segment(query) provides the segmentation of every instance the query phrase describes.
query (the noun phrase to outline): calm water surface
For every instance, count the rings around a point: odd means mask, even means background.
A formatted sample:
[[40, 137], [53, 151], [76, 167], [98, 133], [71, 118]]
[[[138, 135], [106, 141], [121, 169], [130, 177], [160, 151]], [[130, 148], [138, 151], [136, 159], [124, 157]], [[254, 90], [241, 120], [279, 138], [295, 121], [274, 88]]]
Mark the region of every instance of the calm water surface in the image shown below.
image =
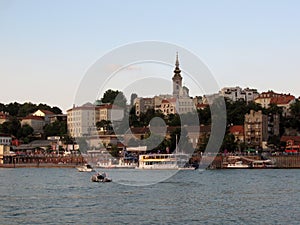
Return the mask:
[[168, 179], [152, 185], [142, 186], [123, 185], [125, 177], [143, 176], [151, 178], [151, 171], [123, 170], [108, 170], [109, 176], [116, 182], [108, 183], [96, 183], [90, 182], [91, 173], [80, 173], [75, 169], [43, 169], [0, 169], [0, 224], [139, 224], [300, 224], [300, 170], [236, 170], [180, 171]]

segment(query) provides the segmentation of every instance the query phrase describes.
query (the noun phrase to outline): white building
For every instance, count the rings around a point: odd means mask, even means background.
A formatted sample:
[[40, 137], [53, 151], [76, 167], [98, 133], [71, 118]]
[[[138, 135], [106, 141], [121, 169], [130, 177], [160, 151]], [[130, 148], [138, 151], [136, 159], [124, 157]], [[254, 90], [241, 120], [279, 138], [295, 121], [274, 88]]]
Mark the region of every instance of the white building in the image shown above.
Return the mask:
[[189, 90], [187, 87], [183, 86], [182, 85], [182, 80], [181, 71], [179, 67], [178, 53], [176, 56], [176, 61], [175, 66], [174, 75], [172, 79], [173, 83], [173, 98], [177, 98], [176, 112], [180, 114], [182, 114], [192, 112], [196, 109], [194, 101], [189, 95]]
[[224, 97], [229, 99], [233, 101], [234, 102], [239, 100], [243, 100], [247, 102], [249, 102], [254, 101], [254, 100], [259, 94], [256, 89], [252, 89], [248, 88], [242, 89], [243, 88], [236, 86], [238, 87], [225, 87], [221, 89], [219, 93]]
[[12, 139], [13, 138], [9, 135], [5, 134], [0, 134], [0, 145], [11, 145]]
[[68, 110], [67, 111], [67, 125], [69, 133], [71, 137], [76, 137], [89, 136], [95, 133], [96, 129], [96, 119], [95, 114], [96, 114], [94, 105], [90, 103], [88, 103], [78, 107], [73, 106], [73, 108]]

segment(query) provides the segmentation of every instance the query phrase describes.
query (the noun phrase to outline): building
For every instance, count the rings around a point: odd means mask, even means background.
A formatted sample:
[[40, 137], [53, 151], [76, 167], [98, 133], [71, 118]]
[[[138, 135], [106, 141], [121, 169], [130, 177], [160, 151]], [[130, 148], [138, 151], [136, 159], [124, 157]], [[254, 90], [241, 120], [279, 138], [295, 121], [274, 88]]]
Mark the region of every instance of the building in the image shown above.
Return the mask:
[[55, 114], [50, 116], [49, 117], [49, 122], [52, 123], [56, 122], [57, 121], [61, 121], [59, 122], [63, 121], [67, 121], [67, 114]]
[[[206, 144], [205, 141], [208, 140], [209, 136], [211, 132], [211, 126], [209, 125], [201, 125], [199, 126], [184, 126], [185, 131], [186, 130], [189, 141], [195, 150], [198, 146], [202, 144]], [[127, 145], [130, 143], [130, 139], [137, 138], [138, 140], [142, 140], [150, 134], [150, 129], [147, 125], [147, 127], [132, 127], [131, 129], [131, 133], [128, 133], [130, 132], [124, 134], [124, 141]], [[171, 137], [171, 134], [175, 132], [177, 129], [181, 129], [181, 127], [172, 126], [168, 126], [166, 132], [166, 133], [162, 130], [158, 129], [158, 131], [154, 134], [162, 136], [168, 139], [172, 138]], [[172, 151], [175, 149], [171, 149]], [[150, 150], [152, 149], [147, 149]]]
[[243, 88], [236, 86], [238, 87], [225, 87], [221, 89], [219, 93], [224, 97], [229, 99], [234, 102], [240, 100], [244, 100], [245, 102], [249, 102], [254, 101], [254, 100], [259, 94], [257, 91], [257, 89], [252, 89], [248, 88], [242, 89]]
[[105, 104], [103, 105], [97, 106], [95, 109], [95, 118], [96, 122], [103, 120], [110, 121], [120, 121], [123, 119], [124, 115], [124, 109], [115, 105], [109, 104]]
[[176, 109], [174, 113], [182, 114], [192, 112], [196, 110], [195, 104], [193, 99], [189, 95], [189, 90], [186, 86], [182, 86], [182, 80], [181, 71], [179, 67], [179, 63], [178, 54], [177, 52], [176, 58], [174, 74], [172, 78], [173, 84], [173, 98], [177, 99]]
[[269, 108], [271, 104], [274, 104], [283, 109], [283, 114], [284, 116], [289, 115], [289, 111], [290, 107], [291, 104], [295, 103], [296, 99], [293, 95], [287, 94], [279, 94], [272, 91], [267, 91], [269, 92], [264, 92], [259, 95], [254, 101], [259, 104], [264, 108]]
[[232, 125], [234, 126], [230, 126], [229, 131], [230, 134], [234, 135], [235, 139], [236, 142], [240, 143], [244, 143], [245, 141], [244, 130], [244, 126], [242, 125]]
[[0, 164], [4, 164], [6, 160], [4, 159], [7, 157], [13, 155], [12, 153], [11, 155], [10, 148], [10, 147], [6, 145], [0, 144]]
[[0, 134], [0, 145], [9, 145], [9, 147], [12, 143], [12, 139], [11, 135], [5, 134]]
[[135, 108], [136, 116], [140, 117], [141, 113], [146, 113], [148, 109], [154, 109], [155, 111], [159, 110], [165, 115], [173, 114], [177, 113], [180, 114], [192, 112], [196, 110], [195, 100], [189, 96], [189, 89], [181, 84], [183, 79], [181, 75], [181, 71], [179, 67], [179, 62], [178, 55], [177, 53], [176, 58], [174, 74], [172, 78], [173, 90], [172, 95], [167, 94], [156, 96], [152, 98], [135, 98]]
[[171, 98], [169, 99], [163, 99], [161, 103], [160, 111], [165, 115], [173, 114], [177, 113], [176, 107], [177, 103], [177, 99], [175, 98]]
[[37, 110], [36, 112], [32, 113], [33, 116], [43, 117], [44, 119], [46, 124], [49, 124], [50, 122], [50, 117], [56, 114], [54, 114], [54, 113], [48, 110], [39, 110], [41, 109]]
[[25, 117], [21, 120], [21, 126], [24, 126], [26, 124], [32, 127], [34, 131], [35, 134], [43, 134], [43, 129], [46, 123], [45, 122], [43, 117], [31, 115], [29, 115]]
[[9, 115], [9, 114], [5, 112], [4, 114], [4, 112], [0, 112], [0, 124], [4, 124], [2, 123], [7, 122], [9, 121], [9, 117], [8, 119]]
[[93, 104], [89, 103], [87, 103], [83, 105], [78, 107], [72, 106], [74, 107], [68, 110], [67, 111], [67, 123], [68, 131], [71, 137], [76, 137], [89, 136], [95, 133], [96, 129], [96, 120], [95, 113], [96, 115], [95, 108], [96, 108]]
[[141, 98], [136, 98], [135, 101], [135, 110], [136, 116], [140, 117], [141, 113], [146, 113], [147, 111], [147, 110], [151, 109], [155, 109], [155, 99], [157, 99], [156, 97], [152, 98], [143, 98], [139, 97]]
[[280, 118], [279, 114], [269, 114], [268, 116], [267, 114], [268, 122], [268, 136], [270, 137], [275, 136], [279, 136], [280, 132]]
[[268, 117], [265, 115], [263, 115], [261, 109], [257, 112], [251, 109], [250, 113], [245, 115], [244, 128], [245, 143], [250, 147], [257, 148], [263, 148], [268, 139]]

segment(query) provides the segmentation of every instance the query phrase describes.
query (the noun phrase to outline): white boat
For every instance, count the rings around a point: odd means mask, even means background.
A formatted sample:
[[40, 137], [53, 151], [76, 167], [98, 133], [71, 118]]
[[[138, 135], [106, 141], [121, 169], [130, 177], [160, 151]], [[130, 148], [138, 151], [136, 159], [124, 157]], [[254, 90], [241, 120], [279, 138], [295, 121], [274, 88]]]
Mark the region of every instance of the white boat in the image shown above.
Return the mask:
[[76, 167], [76, 169], [80, 172], [91, 172], [95, 171], [91, 165], [89, 164], [84, 164], [84, 165]]
[[247, 168], [251, 167], [247, 164], [243, 164], [243, 162], [241, 161], [237, 161], [233, 163], [229, 163], [226, 167], [226, 168], [233, 169], [241, 169]]
[[162, 169], [169, 170], [195, 170], [195, 168], [191, 166], [188, 166], [188, 162], [190, 158], [191, 157], [187, 154], [183, 154], [177, 153], [179, 154], [152, 154], [140, 155], [139, 158], [139, 164], [137, 168], [138, 169], [153, 169], [164, 170]]
[[117, 164], [113, 163], [112, 164], [112, 160], [104, 161], [99, 161], [96, 163], [96, 167], [98, 168], [111, 169], [135, 169], [137, 167], [137, 163], [131, 162], [127, 162], [123, 159], [121, 158]]

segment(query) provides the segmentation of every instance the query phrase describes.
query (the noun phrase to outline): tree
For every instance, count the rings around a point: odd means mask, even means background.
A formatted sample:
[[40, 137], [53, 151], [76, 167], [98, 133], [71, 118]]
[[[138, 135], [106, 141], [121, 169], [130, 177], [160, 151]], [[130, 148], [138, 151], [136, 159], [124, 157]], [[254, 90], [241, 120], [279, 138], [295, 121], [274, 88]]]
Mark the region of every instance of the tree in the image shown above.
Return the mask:
[[19, 121], [16, 117], [13, 117], [10, 121], [4, 122], [4, 123], [0, 125], [0, 132], [3, 133], [13, 135], [17, 137], [18, 131], [21, 127], [21, 125]]
[[115, 91], [110, 89], [106, 91], [101, 99], [102, 103], [108, 103], [116, 105], [124, 108], [126, 107], [126, 103], [127, 101], [123, 93], [117, 90]]
[[6, 105], [6, 109], [5, 111], [9, 113], [9, 115], [13, 116], [17, 116], [18, 114], [19, 109], [20, 105], [19, 103], [15, 102], [13, 103], [8, 103], [10, 104]]
[[98, 121], [96, 124], [97, 129], [101, 130], [99, 129], [103, 128], [105, 130], [112, 130], [113, 128], [112, 129], [112, 124], [110, 120], [100, 120], [102, 121]]
[[35, 104], [28, 102], [25, 103], [19, 106], [18, 115], [16, 116], [20, 117], [24, 117], [31, 113], [35, 112], [37, 110], [37, 106]]
[[296, 100], [296, 102], [292, 104], [291, 104], [290, 108], [291, 116], [298, 119], [299, 121], [300, 117], [300, 101], [298, 100]]
[[236, 147], [238, 147], [233, 134], [227, 133], [224, 138], [223, 141], [221, 149], [224, 151], [225, 150], [227, 150], [229, 152], [233, 152], [237, 150], [238, 148]]
[[67, 125], [66, 121], [55, 121], [55, 122], [48, 124], [44, 126], [44, 133], [46, 137], [51, 136], [65, 136], [67, 133]]
[[24, 125], [18, 130], [17, 137], [22, 139], [27, 138], [33, 134], [34, 130], [30, 125], [26, 124]]
[[167, 124], [170, 126], [180, 126], [181, 124], [181, 122], [179, 114], [169, 114], [167, 117]]

